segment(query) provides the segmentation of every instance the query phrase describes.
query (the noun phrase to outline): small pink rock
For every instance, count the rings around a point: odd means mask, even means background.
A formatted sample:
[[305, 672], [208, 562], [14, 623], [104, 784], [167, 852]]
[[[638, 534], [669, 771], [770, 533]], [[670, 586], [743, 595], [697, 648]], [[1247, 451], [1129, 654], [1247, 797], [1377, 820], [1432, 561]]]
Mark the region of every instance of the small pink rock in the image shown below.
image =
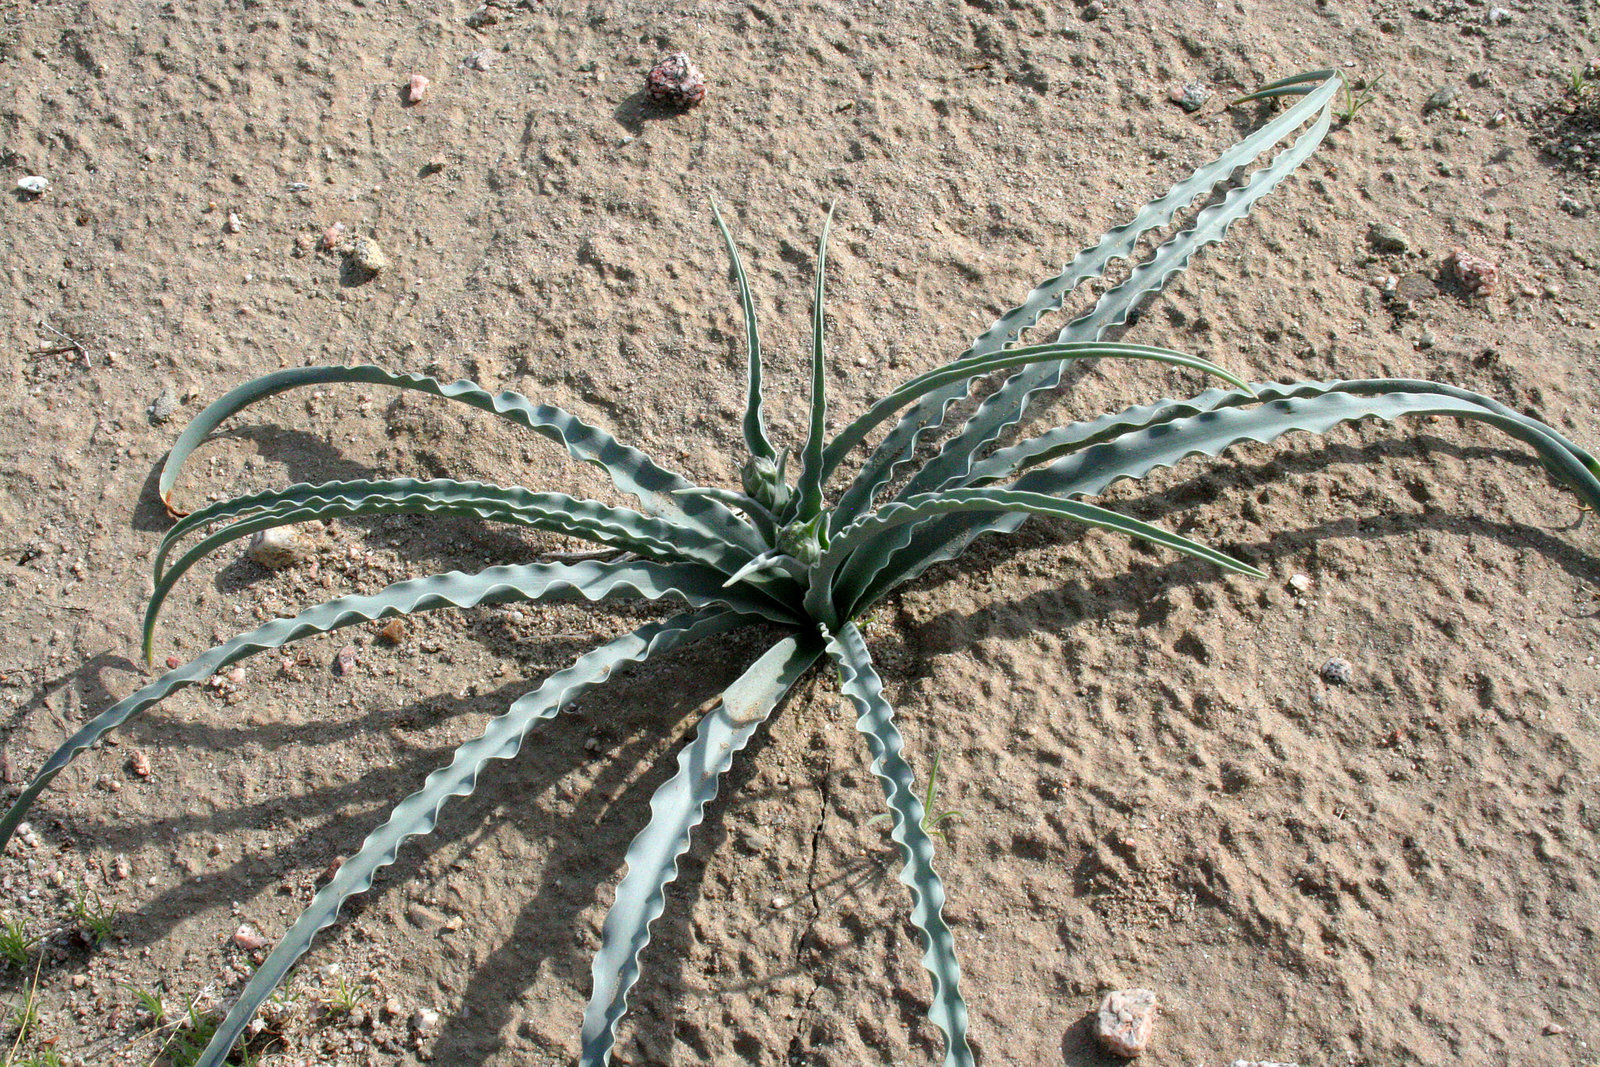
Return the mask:
[[679, 52], [664, 57], [649, 72], [646, 79], [646, 90], [654, 100], [680, 107], [691, 107], [702, 101], [705, 94], [705, 81], [687, 53]]
[[1094, 1037], [1102, 1048], [1109, 1053], [1126, 1058], [1137, 1057], [1146, 1050], [1152, 1036], [1158, 1003], [1154, 992], [1145, 989], [1116, 990], [1107, 995], [1097, 1013]]
[[148, 757], [142, 750], [136, 750], [131, 754], [129, 765], [132, 772], [140, 777], [148, 778], [153, 771]]
[[241, 924], [234, 933], [233, 938], [234, 944], [240, 949], [246, 951], [255, 951], [266, 947], [270, 942], [250, 924]]
[[166, 665], [169, 670], [175, 670], [182, 664], [182, 660], [175, 654], [169, 654], [165, 661]]
[[358, 659], [358, 649], [352, 645], [347, 645], [338, 652], [333, 663], [333, 670], [336, 675], [343, 677], [350, 675], [355, 669]]
[[324, 229], [321, 240], [323, 249], [330, 251], [340, 249], [344, 244], [345, 227], [343, 223], [335, 223]]
[[1498, 267], [1490, 261], [1467, 252], [1464, 248], [1456, 247], [1451, 250], [1445, 261], [1451, 268], [1455, 277], [1471, 296], [1487, 296], [1493, 292], [1498, 282]]
[[426, 76], [419, 74], [414, 74], [410, 76], [407, 88], [407, 100], [409, 104], [418, 104], [426, 94], [431, 83]]

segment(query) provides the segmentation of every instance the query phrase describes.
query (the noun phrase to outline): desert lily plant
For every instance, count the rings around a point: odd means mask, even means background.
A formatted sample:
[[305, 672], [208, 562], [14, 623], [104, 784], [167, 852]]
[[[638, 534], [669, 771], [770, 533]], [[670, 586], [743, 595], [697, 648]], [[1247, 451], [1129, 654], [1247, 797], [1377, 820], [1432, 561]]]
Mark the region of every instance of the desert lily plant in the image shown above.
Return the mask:
[[[734, 240], [716, 212], [737, 283], [749, 353], [742, 484], [738, 489], [697, 486], [561, 409], [508, 393], [367, 366], [289, 369], [241, 385], [205, 409], [176, 441], [158, 485], [167, 506], [185, 460], [213, 429], [257, 400], [299, 387], [351, 383], [416, 391], [468, 405], [532, 430], [606, 472], [639, 510], [554, 494], [464, 481], [395, 479], [302, 484], [216, 503], [179, 518], [160, 543], [143, 637], [148, 659], [161, 604], [183, 572], [226, 543], [264, 529], [299, 521], [399, 513], [466, 515], [588, 540], [618, 552], [616, 558], [525, 563], [403, 581], [372, 595], [346, 596], [236, 637], [121, 700], [64, 742], [0, 823], [0, 840], [9, 837], [40, 792], [78, 753], [146, 707], [257, 652], [352, 625], [410, 613], [527, 601], [645, 599], [683, 602], [687, 609], [604, 643], [550, 676], [467, 742], [346, 859], [249, 980], [197, 1063], [217, 1067], [264, 1002], [350, 896], [366, 891], [407, 838], [432, 832], [445, 801], [472, 793], [490, 761], [515, 757], [530, 732], [619, 669], [738, 627], [757, 625], [778, 636], [708, 711], [650, 803], [652, 817], [626, 853], [627, 867], [604, 925], [580, 1036], [582, 1067], [604, 1065], [679, 858], [736, 756], [811, 667], [827, 661], [837, 674], [885, 797], [930, 981], [927, 1015], [944, 1034], [946, 1067], [974, 1064], [953, 936], [941, 915], [946, 893], [933, 866], [933, 835], [892, 714], [857, 620], [878, 601], [985, 534], [1011, 532], [1032, 515], [1120, 532], [1258, 579], [1266, 576], [1244, 561], [1084, 500], [1113, 483], [1244, 441], [1269, 442], [1292, 431], [1323, 432], [1343, 422], [1440, 414], [1485, 422], [1531, 445], [1548, 472], [1600, 508], [1600, 464], [1548, 426], [1482, 396], [1434, 382], [1392, 379], [1246, 383], [1209, 362], [1169, 350], [1102, 339], [1308, 157], [1329, 129], [1341, 80], [1330, 70], [1275, 82], [1247, 99], [1293, 101], [1258, 129], [1112, 230], [1000, 318], [952, 362], [909, 380], [829, 439], [825, 439], [824, 286], [828, 226], [823, 227], [816, 267], [808, 433], [796, 453], [774, 447], [763, 418], [762, 356], [753, 301]], [[1144, 360], [1190, 369], [1226, 383], [1184, 400], [1164, 400], [1001, 443], [1038, 393], [1058, 386], [1069, 363], [1092, 359]], [[1022, 334], [1118, 259], [1132, 262], [1130, 274], [1046, 344], [1020, 345]], [[990, 375], [1003, 381], [932, 449], [952, 406]], [[1136, 244], [1204, 200], [1188, 226], [1140, 260]], [[1255, 166], [1247, 180], [1219, 190], [1238, 168]], [[855, 476], [833, 489], [847, 465]]]

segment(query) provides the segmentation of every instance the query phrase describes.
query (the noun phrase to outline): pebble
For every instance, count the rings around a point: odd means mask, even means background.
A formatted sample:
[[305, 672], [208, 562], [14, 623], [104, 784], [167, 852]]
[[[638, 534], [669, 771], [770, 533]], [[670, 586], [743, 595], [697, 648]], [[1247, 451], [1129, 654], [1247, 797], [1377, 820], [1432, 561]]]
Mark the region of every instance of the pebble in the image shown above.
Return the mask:
[[247, 678], [247, 673], [244, 667], [240, 666], [236, 666], [229, 671], [226, 676], [226, 680], [231, 684], [235, 686], [243, 686]]
[[1352, 684], [1353, 678], [1353, 667], [1348, 660], [1341, 658], [1333, 658], [1326, 662], [1320, 670], [1321, 677], [1330, 684], [1343, 686]]
[[1369, 227], [1368, 240], [1373, 249], [1381, 253], [1390, 254], [1404, 253], [1410, 249], [1409, 237], [1395, 225], [1385, 222], [1375, 222]]
[[1547, 1036], [1555, 1036], [1567, 1033], [1567, 1028], [1560, 1024], [1553, 1022], [1549, 1022], [1544, 1027], [1542, 1033]]
[[1299, 595], [1307, 595], [1313, 586], [1312, 578], [1302, 573], [1296, 573], [1290, 577], [1287, 584], [1291, 591]]
[[243, 230], [244, 225], [237, 214], [233, 212], [229, 212], [223, 228], [228, 234], [237, 234]]
[[130, 770], [139, 777], [146, 778], [151, 775], [152, 769], [148, 756], [141, 750], [134, 750], [131, 755], [129, 761]]
[[410, 1026], [413, 1031], [419, 1033], [427, 1033], [438, 1027], [440, 1020], [440, 1013], [431, 1009], [420, 1009], [411, 1016]]
[[176, 670], [182, 663], [181, 658], [175, 654], [169, 654], [165, 661], [166, 665], [169, 670]]
[[469, 14], [465, 20], [466, 27], [477, 29], [498, 24], [500, 20], [500, 14], [492, 7], [485, 5], [478, 8]]
[[488, 71], [492, 60], [492, 54], [487, 48], [469, 54], [464, 61], [464, 65], [470, 69], [481, 71]]
[[160, 395], [151, 402], [148, 409], [148, 415], [151, 423], [157, 425], [163, 424], [171, 419], [177, 410], [178, 404], [172, 390], [170, 387], [163, 389]]
[[1505, 25], [1513, 21], [1514, 17], [1513, 13], [1504, 7], [1491, 7], [1484, 18], [1487, 24], [1494, 26]]
[[399, 646], [403, 641], [407, 633], [406, 624], [399, 617], [391, 620], [379, 631], [378, 639], [391, 646]]
[[256, 532], [251, 538], [247, 551], [248, 558], [259, 565], [275, 570], [285, 568], [304, 561], [314, 555], [315, 545], [311, 538], [296, 526], [290, 524]]
[[1090, 0], [1092, 1], [1083, 8], [1083, 18], [1087, 21], [1094, 21], [1100, 18], [1105, 12], [1105, 5], [1099, 0]]
[[335, 658], [332, 667], [334, 674], [340, 677], [347, 677], [354, 671], [358, 661], [358, 649], [352, 645], [348, 645], [340, 649]]
[[49, 182], [46, 178], [36, 175], [30, 175], [19, 179], [16, 184], [16, 188], [23, 193], [33, 196], [37, 196], [41, 194], [48, 188]]
[[677, 52], [664, 57], [655, 64], [646, 76], [646, 90], [652, 99], [662, 103], [684, 108], [691, 107], [701, 102], [705, 95], [705, 83], [702, 75], [687, 53]]
[[1210, 97], [1210, 90], [1203, 83], [1191, 82], [1179, 87], [1175, 87], [1169, 91], [1169, 98], [1187, 112], [1194, 112], [1200, 109]]
[[1459, 91], [1455, 86], [1445, 86], [1435, 91], [1426, 101], [1423, 108], [1423, 114], [1447, 108], [1456, 101]]
[[359, 270], [369, 275], [377, 275], [389, 267], [390, 261], [377, 242], [372, 237], [361, 237], [352, 242], [350, 253], [351, 262]]
[[1257, 1061], [1235, 1060], [1228, 1067], [1298, 1067], [1297, 1063], [1283, 1063], [1275, 1061]]
[[418, 104], [426, 94], [431, 83], [426, 76], [419, 74], [412, 74], [409, 79], [407, 87], [407, 100], [409, 104]]
[[334, 223], [324, 230], [321, 237], [321, 247], [325, 250], [333, 251], [342, 247], [345, 239], [345, 227], [343, 223]]
[[1486, 296], [1493, 292], [1498, 282], [1498, 267], [1492, 262], [1467, 252], [1464, 248], [1454, 247], [1450, 252], [1445, 261], [1456, 279], [1467, 291], [1470, 296]]
[[1097, 1012], [1094, 1034], [1099, 1045], [1109, 1053], [1126, 1058], [1136, 1057], [1146, 1051], [1152, 1036], [1158, 1004], [1155, 994], [1147, 989], [1115, 990], [1106, 996]]
[[132, 877], [131, 863], [126, 855], [119, 854], [113, 859], [112, 870], [113, 877], [119, 880], [127, 880]]
[[302, 256], [313, 251], [317, 243], [317, 238], [310, 233], [300, 233], [295, 240], [296, 255]]
[[266, 947], [271, 942], [249, 923], [239, 925], [233, 935], [233, 942], [240, 949], [246, 951], [255, 951]]

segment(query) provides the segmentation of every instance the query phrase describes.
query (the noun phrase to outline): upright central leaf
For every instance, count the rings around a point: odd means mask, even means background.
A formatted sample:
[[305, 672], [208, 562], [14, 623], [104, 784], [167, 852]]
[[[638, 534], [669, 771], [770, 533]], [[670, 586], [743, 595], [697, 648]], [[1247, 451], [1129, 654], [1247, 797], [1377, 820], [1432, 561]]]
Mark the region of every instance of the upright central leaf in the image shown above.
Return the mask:
[[826, 253], [834, 205], [830, 206], [820, 237], [816, 268], [812, 342], [812, 384], [809, 434], [802, 453], [802, 465], [799, 477], [796, 518], [808, 522], [820, 514], [822, 507], [823, 456], [825, 447], [826, 417], [824, 315]]

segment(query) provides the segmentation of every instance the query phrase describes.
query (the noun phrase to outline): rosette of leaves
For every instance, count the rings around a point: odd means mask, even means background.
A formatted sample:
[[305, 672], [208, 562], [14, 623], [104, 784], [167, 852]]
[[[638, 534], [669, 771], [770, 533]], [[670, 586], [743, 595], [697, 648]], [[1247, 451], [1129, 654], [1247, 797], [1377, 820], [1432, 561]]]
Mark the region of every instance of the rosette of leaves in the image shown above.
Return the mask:
[[[3, 843], [42, 790], [80, 751], [162, 698], [258, 652], [355, 624], [417, 612], [525, 601], [643, 599], [678, 601], [685, 610], [599, 645], [516, 701], [393, 810], [319, 892], [246, 984], [197, 1064], [216, 1067], [284, 976], [350, 896], [367, 890], [407, 838], [432, 832], [445, 801], [471, 793], [491, 761], [514, 757], [530, 732], [619, 668], [738, 627], [759, 624], [782, 635], [721, 695], [650, 802], [651, 819], [631, 845], [593, 966], [592, 994], [581, 1025], [581, 1065], [605, 1065], [669, 882], [732, 761], [807, 671], [825, 661], [835, 670], [882, 787], [929, 979], [927, 1014], [943, 1033], [948, 1067], [974, 1064], [954, 940], [941, 914], [946, 894], [933, 865], [934, 846], [897, 727], [857, 619], [876, 602], [985, 534], [1010, 532], [1035, 515], [1107, 529], [1259, 578], [1262, 572], [1219, 551], [1082, 499], [1194, 455], [1214, 457], [1238, 441], [1268, 442], [1293, 431], [1320, 433], [1345, 422], [1427, 415], [1477, 419], [1527, 443], [1548, 471], [1592, 507], [1600, 507], [1600, 465], [1554, 429], [1486, 397], [1435, 382], [1398, 379], [1246, 383], [1207, 361], [1164, 349], [1102, 339], [1310, 155], [1327, 131], [1341, 80], [1330, 70], [1279, 81], [1246, 98], [1294, 100], [1254, 132], [1138, 211], [1003, 315], [953, 361], [909, 380], [826, 440], [823, 301], [828, 225], [823, 226], [816, 271], [808, 435], [794, 454], [774, 447], [763, 418], [762, 359], [754, 306], [735, 243], [717, 211], [742, 306], [749, 355], [743, 475], [739, 489], [697, 486], [565, 411], [520, 396], [366, 366], [289, 369], [244, 384], [206, 408], [175, 442], [158, 482], [166, 502], [191, 451], [224, 420], [264, 397], [301, 387], [349, 383], [417, 391], [464, 404], [533, 430], [604, 471], [638, 509], [477, 482], [398, 479], [301, 484], [210, 505], [178, 519], [159, 545], [143, 638], [148, 659], [161, 603], [184, 572], [223, 545], [259, 530], [305, 520], [398, 513], [466, 515], [581, 538], [618, 552], [613, 559], [519, 564], [403, 581], [372, 595], [346, 596], [236, 637], [126, 697], [81, 728], [52, 755], [0, 824]], [[1057, 386], [1070, 362], [1091, 359], [1143, 360], [1187, 368], [1227, 383], [1186, 399], [1168, 399], [1019, 438], [1013, 433], [1034, 395]], [[1045, 344], [1021, 345], [1022, 334], [1119, 259], [1133, 263], [1127, 277]], [[959, 425], [946, 425], [950, 407], [991, 376], [1002, 381]], [[1204, 201], [1188, 225], [1141, 259], [1137, 242]], [[1248, 178], [1221, 189], [1237, 169], [1254, 166]]]

